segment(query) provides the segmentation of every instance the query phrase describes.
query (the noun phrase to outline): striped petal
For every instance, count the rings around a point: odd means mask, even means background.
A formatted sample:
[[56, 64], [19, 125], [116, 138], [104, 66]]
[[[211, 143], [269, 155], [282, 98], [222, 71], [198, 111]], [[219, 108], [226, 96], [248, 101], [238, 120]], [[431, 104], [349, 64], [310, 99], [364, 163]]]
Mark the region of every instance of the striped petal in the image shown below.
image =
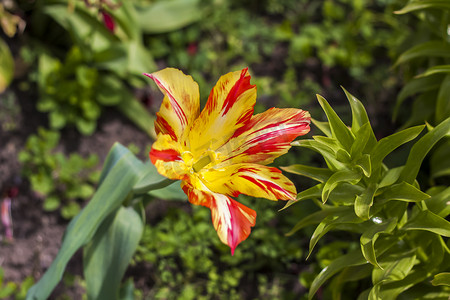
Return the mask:
[[199, 92], [198, 84], [191, 77], [186, 75], [179, 70], [171, 68], [167, 68], [151, 74], [144, 74], [154, 80], [164, 96], [160, 110], [157, 114], [157, 119], [155, 122], [155, 129], [157, 134], [161, 133], [170, 135], [174, 141], [178, 141], [186, 146], [187, 134], [194, 121], [198, 116], [200, 111]]
[[225, 143], [234, 133], [238, 129], [243, 126], [251, 118], [256, 100], [256, 86], [250, 84], [250, 76], [247, 68], [241, 71], [228, 73], [220, 78], [211, 92], [205, 107], [196, 121], [193, 126], [189, 136], [191, 151], [195, 157], [201, 156], [204, 150], [208, 149], [215, 150]]
[[261, 164], [265, 165], [271, 163], [276, 158], [287, 152], [291, 147], [290, 143], [297, 137], [305, 134], [309, 132], [310, 116], [308, 112], [298, 109], [282, 109], [272, 108], [264, 112], [253, 116], [250, 121], [236, 131], [233, 136], [227, 143], [217, 150], [219, 157], [223, 157], [222, 163], [217, 167], [238, 163], [248, 162]]
[[188, 171], [187, 167], [182, 157], [182, 151], [179, 144], [173, 140], [169, 134], [159, 134], [156, 141], [153, 144], [150, 153], [150, 157], [151, 161], [155, 166], [160, 174], [174, 180], [177, 179], [185, 179]]
[[251, 231], [251, 227], [255, 226], [256, 216], [256, 212], [240, 203], [224, 195], [207, 191], [198, 190], [188, 183], [182, 182], [182, 188], [188, 196], [190, 202], [194, 204], [210, 207], [213, 225], [221, 241], [229, 246], [233, 255], [237, 245], [248, 237]]
[[237, 164], [218, 169], [206, 169], [201, 171], [201, 176], [205, 184], [211, 191], [235, 197], [242, 193], [250, 196], [264, 198], [272, 200], [293, 200], [296, 196], [296, 189], [293, 183], [276, 168], [254, 164], [244, 163], [246, 164]]

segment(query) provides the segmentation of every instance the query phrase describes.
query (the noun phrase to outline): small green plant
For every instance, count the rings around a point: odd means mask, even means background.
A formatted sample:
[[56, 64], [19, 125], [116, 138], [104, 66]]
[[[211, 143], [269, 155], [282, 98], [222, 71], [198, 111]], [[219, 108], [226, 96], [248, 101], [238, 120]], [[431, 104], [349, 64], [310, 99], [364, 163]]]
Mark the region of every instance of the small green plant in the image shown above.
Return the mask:
[[[143, 236], [137, 249], [134, 264], [148, 263], [151, 267], [150, 277], [154, 283], [149, 293], [152, 298], [174, 299], [178, 298], [189, 299], [214, 299], [224, 297], [228, 299], [245, 299], [251, 296], [266, 297], [274, 292], [278, 286], [278, 294], [272, 296], [284, 298], [292, 295], [290, 289], [285, 287], [293, 285], [297, 282], [297, 275], [293, 272], [286, 272], [287, 268], [300, 262], [304, 257], [303, 250], [297, 246], [297, 241], [287, 239], [282, 235], [283, 231], [294, 224], [295, 219], [289, 217], [283, 221], [277, 219], [277, 213], [273, 203], [266, 203], [253, 199], [253, 204], [257, 206], [258, 220], [257, 226], [252, 231], [253, 238], [236, 250], [235, 256], [230, 257], [228, 248], [214, 238], [216, 233], [210, 226], [211, 216], [209, 212], [203, 209], [194, 207], [192, 213], [188, 213], [180, 209], [174, 209], [169, 211], [162, 221], [153, 226], [146, 225]], [[264, 281], [264, 288], [250, 292], [245, 290], [250, 286], [258, 286]], [[271, 270], [269, 275], [265, 270]]]
[[80, 210], [79, 200], [86, 200], [94, 193], [94, 185], [98, 179], [98, 172], [94, 170], [98, 163], [98, 159], [96, 155], [91, 155], [86, 159], [75, 153], [67, 157], [61, 152], [54, 152], [61, 135], [57, 132], [39, 128], [37, 135], [31, 135], [28, 139], [24, 149], [20, 152], [18, 157], [22, 165], [23, 174], [28, 178], [31, 184], [31, 188], [39, 195], [45, 199], [43, 206], [45, 210], [50, 211], [60, 209], [61, 214], [64, 218], [69, 219], [76, 215]]
[[[318, 224], [310, 238], [309, 257], [317, 245], [320, 249], [317, 256], [323, 268], [311, 283], [309, 295], [310, 300], [329, 278], [334, 278], [325, 291], [335, 299], [343, 297], [346, 284], [352, 285], [353, 299], [423, 299], [429, 297], [448, 297], [450, 290], [450, 252], [447, 244], [450, 233], [450, 222], [446, 220], [450, 212], [447, 204], [450, 199], [450, 188], [446, 186], [433, 186], [425, 192], [421, 190], [416, 178], [423, 160], [432, 147], [450, 133], [450, 118], [446, 119], [415, 142], [405, 165], [390, 168], [383, 163], [385, 157], [402, 145], [416, 138], [424, 129], [424, 125], [408, 128], [377, 141], [363, 105], [352, 95], [345, 91], [352, 110], [352, 127], [346, 126], [324, 98], [318, 96], [319, 102], [327, 116], [328, 122], [313, 122], [326, 136], [315, 136], [311, 139], [299, 141], [295, 145], [314, 150], [324, 157], [327, 168], [320, 168], [297, 164], [284, 168], [284, 170], [314, 179], [318, 184], [298, 194], [297, 200], [287, 204], [302, 203], [311, 198], [320, 210], [300, 220], [291, 231], [289, 235], [309, 225]], [[344, 231], [339, 243], [322, 246], [318, 241], [332, 230], [337, 237], [337, 231]], [[330, 256], [332, 250], [339, 255]], [[325, 261], [323, 253], [328, 253]]]
[[13, 282], [8, 282], [4, 285], [4, 272], [3, 268], [0, 267], [0, 299], [12, 299], [13, 296], [15, 300], [24, 300], [26, 296], [27, 291], [34, 283], [34, 279], [30, 276], [25, 278], [24, 281], [19, 284], [17, 284]]

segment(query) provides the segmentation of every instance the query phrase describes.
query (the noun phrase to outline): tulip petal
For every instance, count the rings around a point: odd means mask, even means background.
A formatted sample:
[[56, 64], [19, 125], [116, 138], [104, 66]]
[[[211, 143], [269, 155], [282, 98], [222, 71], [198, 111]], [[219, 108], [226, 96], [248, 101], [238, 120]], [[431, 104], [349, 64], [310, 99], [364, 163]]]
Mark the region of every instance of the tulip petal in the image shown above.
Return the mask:
[[253, 116], [250, 121], [236, 131], [231, 139], [218, 150], [219, 156], [223, 158], [222, 163], [216, 167], [238, 163], [248, 162], [261, 164], [265, 165], [271, 163], [276, 158], [287, 152], [291, 147], [290, 143], [297, 137], [305, 134], [309, 132], [310, 116], [308, 112], [298, 109], [282, 109], [272, 108], [264, 112]]
[[248, 72], [248, 68], [241, 71], [232, 72], [225, 75], [220, 78], [211, 92], [205, 107], [200, 114], [193, 126], [189, 137], [191, 150], [194, 156], [198, 157], [207, 149], [215, 150], [226, 142], [234, 133], [238, 129], [243, 126], [251, 118], [256, 100], [256, 86], [250, 84], [251, 77]]
[[213, 225], [221, 241], [225, 244], [227, 244], [231, 249], [232, 256], [237, 245], [248, 237], [251, 231], [251, 227], [255, 226], [256, 216], [256, 212], [242, 204], [224, 195], [196, 189], [191, 185], [183, 181], [182, 188], [188, 196], [190, 202], [194, 204], [210, 207]]
[[294, 184], [286, 177], [277, 168], [247, 163], [228, 166], [220, 169], [206, 169], [201, 171], [201, 176], [205, 185], [213, 192], [224, 194], [235, 197], [242, 193], [250, 196], [264, 198], [271, 200], [294, 200], [297, 193]]
[[160, 110], [157, 114], [157, 119], [155, 122], [155, 129], [157, 134], [161, 133], [170, 135], [174, 141], [178, 141], [186, 146], [187, 134], [194, 121], [198, 116], [200, 111], [199, 92], [198, 84], [191, 77], [186, 75], [179, 70], [171, 68], [167, 68], [151, 74], [143, 74], [154, 80], [154, 81], [164, 95], [164, 98]]
[[185, 179], [188, 171], [187, 167], [182, 157], [182, 152], [180, 148], [179, 144], [172, 140], [171, 136], [167, 134], [159, 134], [156, 141], [153, 144], [150, 153], [150, 157], [151, 161], [155, 166], [158, 172], [162, 175], [174, 180], [179, 179]]

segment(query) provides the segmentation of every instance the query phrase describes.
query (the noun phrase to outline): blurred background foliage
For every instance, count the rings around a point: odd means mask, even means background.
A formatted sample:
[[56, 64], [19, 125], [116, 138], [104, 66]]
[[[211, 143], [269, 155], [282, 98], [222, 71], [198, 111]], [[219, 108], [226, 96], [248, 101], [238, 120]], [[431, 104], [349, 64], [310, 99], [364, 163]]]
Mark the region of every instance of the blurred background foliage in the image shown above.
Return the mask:
[[[0, 44], [0, 117], [4, 130], [15, 127], [9, 113], [14, 111], [14, 88], [35, 91], [37, 110], [47, 113], [49, 130], [40, 129], [38, 134], [30, 137], [19, 157], [23, 166], [23, 172], [36, 192], [49, 197], [44, 203], [44, 209], [59, 211], [64, 218], [71, 218], [78, 212], [81, 201], [90, 197], [96, 177], [88, 171], [98, 163], [95, 157], [65, 156], [55, 150], [59, 139], [58, 130], [72, 126], [83, 135], [95, 134], [98, 119], [107, 107], [114, 107], [149, 135], [149, 144], [154, 136], [153, 121], [162, 97], [143, 75], [168, 66], [179, 68], [198, 81], [203, 104], [219, 75], [249, 66], [253, 82], [258, 88], [257, 113], [273, 106], [309, 109], [313, 116], [323, 116], [313, 94], [324, 95], [347, 125], [352, 117], [339, 84], [363, 101], [378, 139], [406, 127], [427, 122], [431, 129], [450, 115], [449, 30], [450, 6], [444, 1], [410, 0], [146, 0], [119, 1], [109, 0], [0, 0], [1, 37]], [[209, 210], [178, 203], [162, 210], [147, 224], [128, 276], [134, 278], [125, 285], [135, 297], [155, 299], [295, 299], [304, 298], [314, 278], [322, 269], [354, 247], [348, 234], [330, 233], [319, 242], [317, 253], [305, 261], [310, 237], [315, 228], [307, 227], [288, 238], [284, 236], [299, 220], [318, 210], [313, 202], [278, 213], [283, 204], [253, 199], [242, 199], [257, 211], [258, 221], [250, 238], [238, 247], [234, 256], [230, 256], [229, 249], [218, 240], [210, 222]], [[448, 180], [450, 166], [449, 139], [440, 142], [431, 155], [430, 166], [422, 175], [426, 187], [433, 187], [438, 182]], [[325, 165], [313, 153], [296, 148], [274, 163], [278, 165], [300, 164]], [[354, 281], [345, 286], [351, 299], [368, 286], [367, 282]], [[291, 176], [299, 191], [314, 185], [310, 180]], [[406, 161], [407, 149], [399, 149], [391, 161]], [[319, 298], [326, 299], [331, 295], [318, 291]], [[49, 170], [60, 169], [57, 177]]]

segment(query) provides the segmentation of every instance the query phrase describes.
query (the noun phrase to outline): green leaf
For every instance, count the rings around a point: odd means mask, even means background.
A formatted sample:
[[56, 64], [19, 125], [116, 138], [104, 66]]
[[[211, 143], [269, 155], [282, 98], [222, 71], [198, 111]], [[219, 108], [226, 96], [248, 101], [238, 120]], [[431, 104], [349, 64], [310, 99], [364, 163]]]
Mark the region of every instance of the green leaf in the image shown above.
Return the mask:
[[[363, 105], [360, 100], [359, 100], [348, 92], [345, 88], [341, 87], [343, 89], [346, 96], [350, 104], [352, 112], [352, 125], [351, 129], [354, 134], [356, 134], [360, 129], [363, 125], [368, 124], [368, 125], [371, 131], [370, 122], [367, 113]], [[358, 140], [356, 139], [355, 143]]]
[[156, 133], [154, 130], [154, 123], [155, 119], [141, 103], [137, 100], [133, 98], [130, 98], [125, 101], [120, 102], [117, 109], [128, 118], [139, 128], [145, 132], [151, 137], [156, 138]]
[[[447, 204], [450, 200], [450, 187], [448, 187], [435, 194], [431, 194], [431, 198], [425, 200], [425, 203], [428, 209], [432, 212], [438, 215], [443, 218], [446, 218], [450, 213], [450, 205]], [[431, 193], [430, 189], [428, 192]]]
[[154, 165], [148, 160], [145, 165], [145, 171], [133, 187], [133, 194], [143, 194], [153, 190], [159, 189], [165, 187], [174, 182], [174, 181], [167, 178], [159, 174]]
[[[69, 224], [66, 230], [60, 250], [50, 267], [38, 282], [28, 291], [27, 300], [42, 300], [47, 299], [51, 292], [62, 277], [67, 263], [77, 250], [91, 240], [101, 223], [106, 218], [119, 207], [131, 190], [132, 186], [136, 183], [143, 170], [143, 165], [130, 151], [126, 152], [121, 144], [115, 144], [111, 150], [106, 163], [106, 168], [111, 167], [98, 189], [89, 203]], [[117, 158], [113, 166], [110, 165], [111, 157]]]
[[11, 53], [8, 46], [4, 41], [3, 39], [0, 39], [0, 94], [3, 93], [8, 86], [11, 82], [13, 78], [14, 72], [14, 61]]
[[351, 147], [350, 154], [352, 158], [358, 157], [360, 155], [367, 152], [363, 151], [366, 149], [370, 150], [375, 146], [377, 142], [369, 122], [364, 124], [355, 133], [355, 140]]
[[436, 274], [431, 282], [433, 286], [437, 286], [441, 285], [450, 286], [450, 273], [448, 272], [444, 272], [442, 273]]
[[166, 187], [153, 190], [149, 192], [149, 195], [156, 198], [167, 200], [174, 200], [183, 201], [187, 200], [187, 196], [181, 188], [181, 186], [179, 182], [174, 182], [172, 183], [171, 183]]
[[385, 233], [387, 234], [392, 232], [397, 224], [397, 218], [392, 218], [388, 220], [383, 220], [378, 217], [374, 217], [372, 220], [374, 224], [369, 227], [361, 236], [360, 241], [361, 250], [364, 257], [373, 265], [379, 268], [381, 268], [377, 261], [375, 251], [375, 243], [378, 238], [380, 234]]
[[423, 230], [435, 233], [446, 237], [450, 237], [450, 222], [426, 209], [425, 211], [421, 211], [415, 216], [410, 219], [402, 228], [404, 230]]
[[381, 164], [385, 157], [398, 147], [412, 140], [418, 136], [425, 126], [421, 125], [410, 128], [401, 131], [386, 137], [380, 140], [373, 149], [370, 154], [372, 163], [372, 168], [376, 169], [381, 166]]
[[328, 119], [333, 137], [337, 139], [339, 143], [343, 146], [345, 150], [350, 151], [352, 145], [354, 140], [354, 137], [352, 133], [335, 112], [324, 98], [317, 94], [317, 98], [319, 103], [326, 114]]
[[428, 41], [415, 46], [401, 54], [393, 66], [395, 67], [408, 61], [422, 56], [427, 57], [450, 57], [450, 44], [444, 41]]
[[438, 145], [436, 149], [433, 151], [430, 162], [431, 166], [431, 174], [434, 179], [441, 176], [446, 176], [450, 175], [450, 157], [449, 153], [450, 145], [450, 138], [442, 144]]
[[100, 77], [97, 88], [97, 96], [96, 100], [101, 104], [107, 106], [113, 106], [118, 104], [122, 101], [127, 101], [127, 99], [132, 97], [131, 93], [127, 89], [127, 88], [120, 79], [115, 76], [111, 75], [105, 75]]
[[313, 167], [299, 164], [294, 165], [283, 167], [279, 167], [283, 170], [287, 172], [300, 175], [311, 178], [320, 182], [323, 182], [327, 180], [334, 173], [329, 169]]
[[[450, 75], [447, 75], [442, 82], [442, 83], [439, 90], [437, 100], [435, 111], [436, 117], [435, 116], [436, 122], [437, 123], [438, 123], [444, 120], [445, 118], [450, 117], [450, 101], [449, 97], [450, 93]], [[449, 68], [450, 70], [450, 66], [449, 64]]]
[[346, 182], [352, 184], [356, 184], [361, 180], [362, 176], [362, 174], [353, 170], [344, 169], [336, 172], [327, 180], [322, 191], [322, 202], [324, 203], [328, 200], [329, 195], [333, 190], [335, 188], [341, 183]]
[[420, 1], [412, 1], [409, 3], [403, 8], [400, 10], [394, 12], [397, 14], [405, 14], [413, 11], [422, 10], [430, 8], [446, 10], [450, 10], [450, 3], [446, 0], [422, 0]]
[[286, 236], [289, 236], [293, 234], [297, 231], [305, 227], [310, 225], [317, 224], [323, 221], [326, 217], [340, 213], [346, 212], [350, 213], [349, 212], [353, 213], [353, 211], [351, 207], [339, 206], [341, 207], [328, 207], [321, 210], [313, 213], [304, 218], [295, 225], [292, 230], [290, 230], [287, 234], [286, 232]]
[[331, 129], [329, 123], [330, 122], [325, 122], [319, 121], [313, 118], [311, 118], [311, 121], [315, 127], [316, 127], [320, 130], [328, 137], [332, 137]]
[[336, 150], [333, 149], [326, 145], [315, 140], [307, 139], [309, 140], [301, 140], [292, 142], [291, 145], [295, 146], [299, 146], [303, 147], [308, 148], [321, 154], [323, 157], [329, 168], [333, 170], [339, 170], [345, 168], [345, 165], [341, 162], [336, 159]]
[[424, 193], [414, 186], [410, 184], [405, 182], [400, 182], [402, 183], [392, 185], [387, 187], [383, 189], [379, 189], [380, 193], [376, 198], [376, 202], [386, 203], [387, 201], [396, 200], [408, 202], [418, 202], [429, 199], [430, 197], [428, 194]]
[[379, 188], [381, 188], [389, 186], [394, 184], [398, 179], [403, 168], [404, 167], [396, 167], [398, 168], [393, 168], [388, 170], [384, 175], [384, 176], [379, 184]]
[[66, 124], [66, 116], [61, 112], [57, 110], [52, 110], [49, 115], [49, 119], [50, 127], [53, 129], [59, 129], [63, 128]]
[[399, 109], [403, 101], [407, 98], [416, 94], [439, 89], [443, 76], [439, 74], [436, 75], [433, 75], [425, 77], [417, 78], [413, 79], [406, 84], [404, 86], [397, 96], [397, 101], [394, 109], [393, 116], [394, 121], [397, 117]]
[[356, 216], [353, 210], [344, 210], [328, 216], [324, 219], [321, 222], [316, 228], [310, 240], [308, 257], [310, 256], [315, 246], [320, 239], [322, 237], [329, 231], [335, 228], [340, 225], [347, 224], [357, 224], [363, 222], [360, 218]]
[[426, 134], [417, 141], [412, 148], [408, 157], [405, 167], [404, 167], [400, 176], [399, 181], [404, 181], [411, 184], [413, 183], [418, 173], [420, 167], [423, 160], [427, 154], [436, 143], [441, 139], [450, 133], [450, 117], [448, 118]]
[[119, 299], [122, 300], [135, 300], [134, 291], [135, 293], [135, 288], [133, 280], [133, 278], [128, 278], [121, 288], [120, 291]]
[[136, 6], [137, 18], [138, 26], [147, 33], [164, 33], [179, 29], [201, 19], [202, 13], [199, 0], [174, 0], [170, 1], [162, 1], [143, 6]]
[[117, 299], [119, 295], [120, 282], [137, 247], [142, 235], [144, 227], [144, 222], [139, 214], [131, 207], [120, 207], [116, 213], [109, 216], [102, 224], [97, 231], [91, 242], [85, 246], [83, 260], [87, 294], [89, 299]]
[[319, 184], [312, 187], [297, 194], [296, 200], [288, 200], [286, 204], [280, 211], [285, 209], [294, 204], [303, 200], [311, 199], [321, 197], [323, 186], [323, 184]]
[[86, 136], [93, 134], [96, 128], [97, 124], [95, 120], [88, 120], [80, 117], [76, 119], [76, 123], [75, 124], [79, 132]]
[[361, 253], [362, 252], [358, 249], [352, 251], [345, 255], [341, 256], [334, 260], [333, 260], [331, 264], [323, 269], [316, 277], [313, 282], [309, 291], [308, 298], [310, 300], [312, 299], [314, 295], [317, 291], [329, 278], [343, 269], [352, 266], [363, 265], [368, 263]]
[[56, 196], [50, 196], [46, 198], [44, 202], [43, 207], [45, 211], [54, 211], [58, 209], [60, 205], [60, 201], [58, 197]]
[[363, 172], [366, 177], [371, 177], [372, 171], [372, 166], [370, 156], [369, 154], [365, 154], [355, 161], [355, 167], [359, 168]]
[[450, 65], [438, 65], [429, 68], [424, 72], [416, 76], [416, 78], [424, 77], [436, 74], [443, 73], [450, 73]]
[[364, 220], [365, 220], [369, 219], [370, 213], [370, 208], [373, 204], [373, 201], [375, 193], [377, 189], [377, 188], [376, 184], [372, 183], [370, 183], [365, 191], [361, 194], [356, 196], [354, 207], [356, 215], [360, 218]]
[[61, 210], [61, 216], [66, 219], [70, 219], [74, 217], [79, 213], [80, 209], [80, 208], [79, 204], [73, 201], [71, 202], [70, 202], [66, 205], [63, 206]]

